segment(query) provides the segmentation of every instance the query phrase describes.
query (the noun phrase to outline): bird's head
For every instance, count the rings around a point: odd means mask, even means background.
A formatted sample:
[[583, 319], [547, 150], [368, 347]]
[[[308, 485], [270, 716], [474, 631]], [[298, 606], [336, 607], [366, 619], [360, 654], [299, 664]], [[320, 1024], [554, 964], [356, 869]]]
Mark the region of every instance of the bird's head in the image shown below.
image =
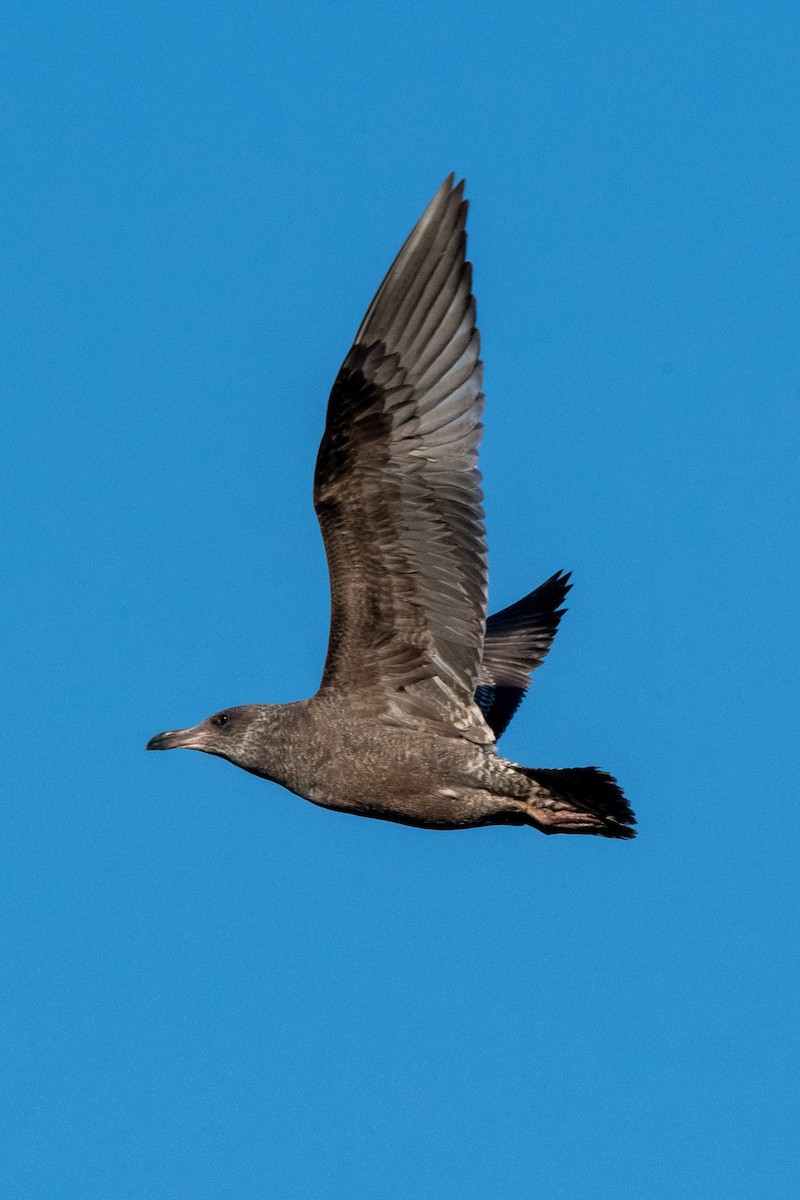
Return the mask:
[[258, 753], [270, 726], [269, 713], [274, 706], [258, 705], [243, 705], [216, 712], [194, 727], [163, 732], [156, 735], [147, 743], [146, 750], [166, 750], [180, 748], [197, 750], [224, 758], [236, 765], [252, 771], [258, 766], [263, 756]]

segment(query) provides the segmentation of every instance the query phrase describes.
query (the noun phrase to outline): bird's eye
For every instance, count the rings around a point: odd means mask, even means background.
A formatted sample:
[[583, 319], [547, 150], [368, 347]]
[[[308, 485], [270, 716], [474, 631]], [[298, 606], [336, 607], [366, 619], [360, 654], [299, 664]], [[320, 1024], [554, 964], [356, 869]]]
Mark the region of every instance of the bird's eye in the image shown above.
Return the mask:
[[218, 727], [222, 727], [228, 724], [230, 718], [227, 713], [224, 712], [216, 715], [212, 720], [213, 724]]

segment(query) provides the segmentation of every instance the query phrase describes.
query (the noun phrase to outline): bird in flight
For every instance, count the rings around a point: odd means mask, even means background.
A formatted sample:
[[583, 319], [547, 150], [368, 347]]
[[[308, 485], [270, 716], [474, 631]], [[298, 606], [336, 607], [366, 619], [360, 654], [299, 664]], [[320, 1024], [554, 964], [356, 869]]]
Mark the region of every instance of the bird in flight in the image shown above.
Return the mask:
[[147, 749], [189, 748], [216, 755], [325, 808], [427, 828], [456, 829], [495, 824], [530, 825], [544, 833], [590, 834], [616, 838], [633, 838], [634, 815], [614, 778], [595, 768], [544, 769], [522, 766], [498, 755], [496, 743], [520, 703], [557, 630], [570, 577], [560, 572], [515, 604], [487, 618], [487, 556], [477, 451], [482, 429], [482, 367], [466, 246], [464, 185], [450, 176], [436, 192], [381, 283], [334, 382], [315, 470], [314, 503], [324, 539], [331, 584], [330, 638], [321, 683], [313, 698], [283, 705], [248, 704], [219, 711], [194, 727], [157, 734]]

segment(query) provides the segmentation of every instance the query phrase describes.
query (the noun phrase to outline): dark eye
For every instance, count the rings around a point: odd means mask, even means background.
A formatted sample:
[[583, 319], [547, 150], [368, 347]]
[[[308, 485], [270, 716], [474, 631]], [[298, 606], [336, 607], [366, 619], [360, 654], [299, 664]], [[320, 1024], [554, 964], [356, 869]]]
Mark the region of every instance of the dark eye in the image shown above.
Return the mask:
[[230, 719], [228, 713], [222, 712], [212, 718], [212, 723], [218, 727], [222, 727], [228, 724]]

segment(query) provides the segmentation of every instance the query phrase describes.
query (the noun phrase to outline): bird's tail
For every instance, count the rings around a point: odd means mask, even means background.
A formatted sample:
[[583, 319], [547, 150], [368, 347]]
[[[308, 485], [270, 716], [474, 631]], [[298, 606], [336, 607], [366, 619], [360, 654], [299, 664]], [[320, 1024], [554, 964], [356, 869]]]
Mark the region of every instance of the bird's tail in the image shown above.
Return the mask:
[[593, 767], [553, 770], [517, 766], [516, 770], [528, 778], [533, 785], [527, 802], [530, 808], [531, 822], [544, 833], [577, 833], [624, 839], [635, 838], [635, 817], [622, 791], [612, 776]]

